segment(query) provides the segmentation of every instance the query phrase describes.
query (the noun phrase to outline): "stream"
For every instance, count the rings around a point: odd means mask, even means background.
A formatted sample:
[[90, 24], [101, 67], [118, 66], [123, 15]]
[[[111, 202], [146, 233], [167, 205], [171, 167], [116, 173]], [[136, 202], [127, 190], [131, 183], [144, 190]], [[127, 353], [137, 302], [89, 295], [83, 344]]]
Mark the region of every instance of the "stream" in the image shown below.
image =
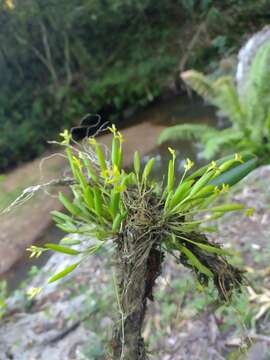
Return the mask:
[[[201, 100], [196, 97], [192, 98], [176, 96], [166, 100], [161, 100], [152, 104], [145, 109], [137, 112], [128, 119], [125, 123], [125, 128], [144, 122], [149, 122], [153, 125], [171, 126], [182, 123], [196, 123], [212, 125], [217, 125], [217, 119], [213, 108], [204, 104]], [[163, 176], [167, 171], [167, 164], [171, 156], [168, 150], [168, 146], [172, 147], [176, 150], [178, 162], [177, 163], [177, 169], [181, 175], [184, 162], [186, 158], [192, 159], [198, 167], [206, 162], [201, 156], [201, 147], [189, 141], [179, 141], [174, 143], [158, 145], [154, 150], [149, 153], [142, 153], [143, 157], [143, 163], [146, 163], [150, 157], [155, 157], [156, 161], [152, 176], [162, 182]], [[28, 254], [24, 254], [20, 260], [7, 272], [0, 278], [7, 281], [9, 291], [15, 290], [23, 281], [27, 277], [29, 273], [34, 273], [46, 263], [50, 256], [47, 252], [46, 254], [37, 259], [29, 261]], [[49, 242], [58, 243], [65, 234], [54, 225], [51, 225], [44, 234], [41, 235], [36, 244], [37, 245], [43, 244]], [[141, 138], [143, 143], [144, 139], [143, 134], [137, 133]], [[32, 268], [34, 265], [36, 268]]]

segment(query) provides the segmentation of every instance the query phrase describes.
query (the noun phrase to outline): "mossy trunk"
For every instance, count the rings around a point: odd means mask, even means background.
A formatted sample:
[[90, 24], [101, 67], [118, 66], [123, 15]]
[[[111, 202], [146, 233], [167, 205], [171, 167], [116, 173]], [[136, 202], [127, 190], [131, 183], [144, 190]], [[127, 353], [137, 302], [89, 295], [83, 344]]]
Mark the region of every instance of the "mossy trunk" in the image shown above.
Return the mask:
[[[140, 281], [130, 283], [128, 293], [129, 293], [128, 298], [133, 294], [134, 298], [133, 306], [122, 306], [128, 301], [126, 292], [120, 295], [120, 301], [122, 313], [115, 327], [112, 344], [113, 350], [113, 359], [117, 360], [121, 359], [126, 360], [143, 360], [147, 359], [144, 341], [142, 334], [143, 324], [146, 311], [147, 300], [145, 294], [145, 283], [142, 278]], [[127, 277], [123, 273], [123, 277]]]
[[[112, 346], [113, 360], [144, 360], [148, 358], [146, 352], [144, 340], [142, 335], [144, 319], [147, 307], [147, 299], [153, 300], [152, 290], [156, 279], [160, 274], [163, 257], [161, 253], [157, 248], [155, 242], [149, 241], [150, 246], [146, 253], [134, 252], [132, 245], [128, 238], [124, 238], [118, 246], [118, 257], [117, 261], [118, 267], [118, 279], [119, 303], [121, 315], [115, 326], [112, 342]], [[141, 257], [135, 256], [134, 255], [141, 253]]]

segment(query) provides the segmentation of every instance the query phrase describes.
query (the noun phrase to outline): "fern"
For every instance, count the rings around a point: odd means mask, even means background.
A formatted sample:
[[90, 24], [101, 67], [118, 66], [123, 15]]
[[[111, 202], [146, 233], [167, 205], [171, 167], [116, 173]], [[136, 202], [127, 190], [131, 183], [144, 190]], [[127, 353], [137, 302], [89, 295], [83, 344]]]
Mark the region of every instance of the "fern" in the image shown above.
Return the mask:
[[242, 100], [247, 110], [248, 117], [247, 120], [250, 126], [254, 126], [254, 120], [256, 120], [256, 126], [253, 132], [253, 136], [254, 141], [258, 141], [261, 137], [267, 133], [267, 119], [270, 107], [270, 42], [268, 42], [259, 49], [256, 56], [251, 64], [248, 75], [247, 84], [243, 95]]
[[204, 98], [211, 102], [213, 98], [214, 98], [216, 94], [215, 89], [213, 85], [213, 83], [208, 77], [197, 71], [193, 70], [188, 70], [190, 71], [182, 72], [181, 77], [187, 85], [188, 85], [195, 91]]
[[261, 163], [269, 163], [270, 155], [270, 40], [260, 47], [251, 63], [243, 93], [239, 94], [235, 85], [235, 81], [232, 77], [224, 76], [216, 80], [199, 72], [192, 70], [184, 72], [181, 76], [185, 83], [200, 95], [208, 102], [220, 109], [231, 121], [231, 129], [219, 130], [206, 125], [200, 125], [186, 124], [174, 126], [165, 130], [160, 136], [159, 141], [161, 143], [165, 141], [183, 139], [199, 140], [205, 147], [203, 154], [207, 158], [211, 158], [218, 152], [227, 148], [241, 151], [252, 150], [256, 155], [261, 156]]
[[203, 74], [193, 70], [191, 70], [182, 74], [182, 79], [195, 91], [211, 104], [216, 106], [230, 118], [234, 122], [241, 126], [245, 120], [245, 115], [240, 102], [234, 82], [232, 78], [228, 76], [224, 76], [215, 81], [204, 75]]
[[235, 86], [232, 78], [228, 76], [222, 77], [215, 82], [214, 85], [216, 89], [216, 93], [217, 93], [215, 101], [215, 105], [223, 111], [228, 117], [231, 120], [232, 124], [238, 128], [244, 126], [245, 118], [246, 120], [246, 115], [242, 106]]
[[209, 138], [204, 142], [205, 148], [203, 152], [203, 154], [206, 159], [210, 159], [214, 157], [220, 150], [222, 147], [227, 146], [234, 146], [241, 141], [242, 134], [241, 131], [235, 131], [235, 130], [231, 128], [221, 131], [217, 131], [216, 135]]
[[159, 144], [169, 141], [176, 141], [180, 139], [189, 140], [199, 140], [204, 141], [202, 140], [207, 138], [207, 139], [213, 135], [218, 135], [219, 133], [217, 130], [207, 125], [199, 124], [184, 124], [180, 125], [176, 125], [168, 128], [164, 130], [161, 134], [159, 138]]

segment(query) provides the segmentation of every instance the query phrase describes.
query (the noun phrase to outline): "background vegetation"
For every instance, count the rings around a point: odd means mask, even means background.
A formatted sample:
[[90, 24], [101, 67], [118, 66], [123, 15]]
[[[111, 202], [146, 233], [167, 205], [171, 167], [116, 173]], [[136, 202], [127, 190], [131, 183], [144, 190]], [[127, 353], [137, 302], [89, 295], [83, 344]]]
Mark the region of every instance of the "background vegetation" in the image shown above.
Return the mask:
[[236, 87], [236, 80], [230, 76], [222, 76], [217, 79], [212, 78], [194, 70], [185, 71], [181, 75], [182, 79], [208, 102], [215, 106], [224, 117], [228, 118], [231, 126], [224, 129], [216, 129], [215, 127], [202, 124], [182, 124], [167, 128], [163, 132], [160, 137], [160, 143], [169, 139], [177, 140], [182, 139], [193, 139], [200, 140], [204, 146], [203, 155], [207, 158], [212, 158], [223, 150], [230, 153], [232, 148], [238, 151], [250, 151], [257, 155], [260, 160], [259, 164], [269, 163], [269, 157], [270, 145], [269, 141], [270, 129], [269, 82], [269, 66], [270, 44], [268, 39], [260, 48], [250, 62], [250, 67], [246, 74], [245, 86], [240, 89], [239, 83]]
[[111, 118], [115, 121], [122, 118], [125, 109], [143, 106], [160, 96], [166, 84], [175, 82], [178, 87], [178, 72], [188, 64], [199, 69], [206, 64], [211, 68], [215, 67], [217, 59], [226, 54], [230, 54], [238, 47], [244, 33], [248, 31], [253, 32], [264, 24], [269, 13], [267, 0], [258, 3], [251, 0], [223, 1], [206, 0], [202, 1], [188, 0], [135, 0], [131, 1], [121, 0], [108, 1], [86, 0], [49, 0], [45, 2], [41, 0], [26, 0], [22, 2], [14, 1], [14, 6], [8, 8], [5, 2], [0, 2], [0, 20], [1, 24], [0, 45], [0, 65], [1, 71], [0, 94], [0, 171], [6, 170], [20, 162], [31, 159], [44, 151], [46, 140], [55, 138], [60, 129], [73, 125], [87, 112], [103, 114], [105, 119]]

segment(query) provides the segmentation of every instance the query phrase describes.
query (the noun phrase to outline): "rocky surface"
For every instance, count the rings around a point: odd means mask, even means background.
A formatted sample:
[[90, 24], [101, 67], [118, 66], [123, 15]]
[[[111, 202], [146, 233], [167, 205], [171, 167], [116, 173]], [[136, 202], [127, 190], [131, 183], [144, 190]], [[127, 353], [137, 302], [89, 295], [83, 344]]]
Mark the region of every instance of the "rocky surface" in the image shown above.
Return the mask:
[[[84, 262], [81, 267], [77, 269], [60, 282], [55, 282], [51, 284], [47, 284], [48, 279], [51, 274], [60, 272], [74, 262], [74, 258], [60, 253], [54, 253], [38, 275], [21, 291], [17, 291], [10, 297], [6, 301], [8, 313], [2, 320], [0, 328], [0, 348], [1, 360], [15, 359], [22, 360], [60, 360], [66, 360], [79, 359], [80, 347], [86, 343], [96, 342], [96, 335], [84, 325], [86, 319], [91, 318], [92, 314], [98, 311], [98, 305], [91, 306], [89, 311], [89, 299], [85, 292], [78, 290], [80, 284], [88, 285], [94, 288], [102, 288], [107, 281], [106, 275], [99, 276], [102, 265], [102, 259], [95, 256], [94, 265], [91, 258]], [[26, 298], [26, 291], [33, 287], [43, 287], [43, 291], [39, 294], [35, 300], [31, 301]], [[95, 273], [95, 280], [90, 280]], [[86, 244], [89, 245], [89, 239]]]
[[244, 44], [240, 51], [238, 55], [238, 61], [236, 77], [237, 82], [237, 86], [239, 94], [242, 95], [245, 93], [245, 87], [248, 74], [250, 66], [258, 50], [265, 42], [270, 40], [270, 26], [265, 26], [262, 30], [258, 32], [251, 36], [249, 40]]

